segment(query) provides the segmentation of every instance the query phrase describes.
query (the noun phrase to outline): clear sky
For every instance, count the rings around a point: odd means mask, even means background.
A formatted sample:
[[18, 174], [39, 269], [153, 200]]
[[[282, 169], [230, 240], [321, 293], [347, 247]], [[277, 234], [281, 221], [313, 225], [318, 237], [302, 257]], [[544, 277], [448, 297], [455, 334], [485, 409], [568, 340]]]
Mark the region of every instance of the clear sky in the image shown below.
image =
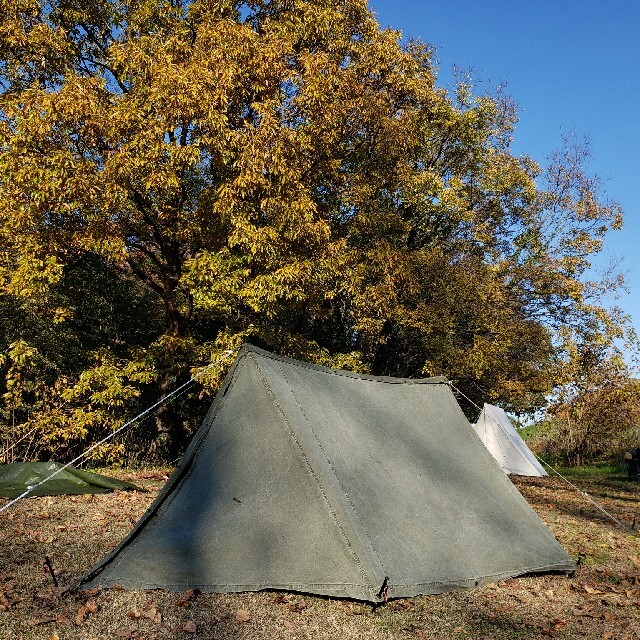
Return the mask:
[[493, 86], [504, 84], [508, 93], [517, 104], [520, 120], [515, 133], [514, 152], [528, 154], [542, 164], [553, 150], [560, 146], [562, 135], [572, 133], [589, 137], [593, 159], [588, 169], [605, 180], [606, 197], [620, 202], [625, 212], [625, 227], [621, 232], [611, 232], [602, 255], [593, 264], [597, 268], [613, 260], [621, 260], [620, 270], [625, 273], [630, 292], [608, 303], [618, 305], [631, 315], [636, 331], [640, 332], [640, 123], [640, 0], [449, 0], [443, 3], [424, 0], [368, 0], [381, 25], [401, 30], [405, 39], [418, 38], [436, 47], [440, 70], [438, 85], [452, 86], [451, 68], [455, 65]]

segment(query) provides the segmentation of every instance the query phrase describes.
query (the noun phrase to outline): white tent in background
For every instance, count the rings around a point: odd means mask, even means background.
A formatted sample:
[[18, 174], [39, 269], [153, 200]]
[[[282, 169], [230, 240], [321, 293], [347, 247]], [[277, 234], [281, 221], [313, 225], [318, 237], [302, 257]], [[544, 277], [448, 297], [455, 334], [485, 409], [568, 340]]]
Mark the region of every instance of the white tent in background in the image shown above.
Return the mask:
[[546, 476], [547, 474], [544, 469], [522, 439], [508, 417], [504, 410], [498, 407], [485, 403], [481, 413], [476, 424], [472, 425], [477, 434], [506, 474], [529, 476]]

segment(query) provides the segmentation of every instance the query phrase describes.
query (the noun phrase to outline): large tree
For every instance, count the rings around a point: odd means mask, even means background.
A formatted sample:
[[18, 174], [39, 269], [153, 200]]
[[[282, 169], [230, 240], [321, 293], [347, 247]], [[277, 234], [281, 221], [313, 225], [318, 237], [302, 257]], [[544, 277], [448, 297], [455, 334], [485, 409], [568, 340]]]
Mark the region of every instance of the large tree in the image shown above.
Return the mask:
[[[76, 438], [115, 426], [132, 404], [150, 395], [163, 395], [194, 366], [247, 338], [286, 354], [353, 369], [402, 376], [446, 373], [473, 398], [492, 397], [528, 410], [552, 388], [556, 363], [564, 357], [561, 330], [586, 342], [610, 338], [619, 328], [589, 295], [584, 275], [608, 228], [620, 224], [619, 209], [600, 200], [599, 186], [584, 173], [580, 147], [568, 145], [545, 174], [530, 159], [514, 157], [509, 147], [516, 119], [512, 105], [501, 96], [475, 96], [469, 83], [461, 81], [453, 95], [437, 87], [431, 48], [418, 43], [400, 44], [398, 32], [381, 30], [363, 0], [275, 1], [179, 0], [3, 0], [0, 18], [0, 193], [1, 279], [4, 302], [56, 325], [79, 320], [93, 300], [105, 298], [105, 281], [87, 277], [84, 290], [71, 296], [74, 264], [90, 259], [124, 287], [126, 325], [146, 327], [116, 344], [106, 328], [101, 349], [93, 345], [72, 362], [60, 356], [48, 388], [53, 398], [47, 407], [25, 413], [23, 424], [59, 424]], [[165, 405], [158, 414], [148, 440], [171, 456], [184, 444], [184, 423]], [[7, 345], [27, 344], [28, 337], [13, 329], [3, 338]], [[223, 367], [216, 368], [208, 381], [214, 388]], [[154, 310], [159, 326], [145, 318], [144, 310]], [[47, 345], [31, 344], [42, 355]]]

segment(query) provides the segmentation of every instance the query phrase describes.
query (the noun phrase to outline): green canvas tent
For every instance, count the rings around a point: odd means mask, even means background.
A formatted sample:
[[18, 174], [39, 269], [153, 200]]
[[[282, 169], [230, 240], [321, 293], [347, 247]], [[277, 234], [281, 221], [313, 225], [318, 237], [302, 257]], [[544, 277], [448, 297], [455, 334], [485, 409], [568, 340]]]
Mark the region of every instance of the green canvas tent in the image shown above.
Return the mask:
[[[44, 496], [68, 494], [80, 494], [103, 493], [120, 489], [141, 490], [134, 485], [98, 474], [74, 468], [70, 466], [60, 472], [30, 493], [31, 496]], [[19, 462], [0, 466], [0, 496], [11, 498], [17, 497], [44, 480], [64, 466], [54, 462]]]
[[242, 347], [201, 428], [157, 499], [122, 543], [84, 576], [80, 587], [160, 588], [179, 591], [197, 587], [203, 591], [228, 592], [282, 589], [377, 602], [384, 596], [402, 597], [447, 591], [532, 572], [575, 569], [574, 563], [506, 477], [471, 429], [444, 378], [413, 380], [366, 376], [320, 367], [277, 356], [251, 346]]

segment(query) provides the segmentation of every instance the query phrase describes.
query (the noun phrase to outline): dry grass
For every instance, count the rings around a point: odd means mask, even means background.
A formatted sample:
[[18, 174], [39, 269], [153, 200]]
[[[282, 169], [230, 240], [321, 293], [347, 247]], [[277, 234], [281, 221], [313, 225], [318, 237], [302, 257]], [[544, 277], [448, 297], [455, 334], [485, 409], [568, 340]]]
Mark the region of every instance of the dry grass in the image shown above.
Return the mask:
[[[242, 638], [327, 639], [493, 638], [497, 639], [570, 638], [640, 640], [640, 545], [636, 537], [607, 521], [584, 498], [557, 479], [515, 479], [516, 485], [570, 554], [583, 560], [583, 570], [573, 578], [557, 575], [519, 578], [469, 591], [395, 601], [374, 610], [367, 605], [296, 594], [200, 594], [178, 605], [180, 595], [156, 591], [130, 592], [114, 590], [94, 593], [78, 592], [68, 588], [97, 560], [125, 535], [162, 486], [161, 472], [122, 472], [113, 474], [146, 487], [150, 493], [118, 493], [89, 496], [26, 499], [0, 516], [0, 638], [101, 640], [106, 638], [171, 639], [238, 639]], [[620, 481], [582, 479], [579, 484], [617, 517], [630, 524], [638, 513], [639, 485]], [[42, 573], [43, 556], [50, 556], [62, 587], [54, 590], [50, 576]]]

